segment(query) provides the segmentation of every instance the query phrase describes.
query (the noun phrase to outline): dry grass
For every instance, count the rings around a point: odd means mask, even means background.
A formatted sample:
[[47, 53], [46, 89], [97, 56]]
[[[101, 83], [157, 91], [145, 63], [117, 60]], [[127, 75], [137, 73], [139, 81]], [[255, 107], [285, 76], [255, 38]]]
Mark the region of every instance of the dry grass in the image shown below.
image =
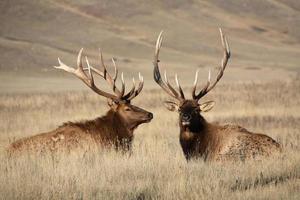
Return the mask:
[[187, 163], [184, 158], [178, 140], [177, 114], [165, 111], [161, 102], [167, 96], [156, 90], [145, 91], [136, 99], [135, 104], [152, 111], [155, 119], [149, 124], [143, 125], [137, 129], [132, 156], [122, 155], [115, 152], [76, 152], [66, 155], [47, 155], [40, 157], [25, 155], [17, 159], [11, 159], [6, 157], [2, 150], [13, 140], [40, 132], [50, 130], [65, 121], [72, 120], [89, 119], [104, 114], [107, 109], [105, 100], [88, 92], [48, 93], [18, 94], [0, 95], [0, 142], [1, 146], [0, 171], [0, 199], [7, 199], [299, 199], [300, 183], [300, 141], [299, 132], [300, 106], [299, 81], [292, 82], [260, 84], [256, 83], [219, 85], [208, 98], [213, 99], [217, 102], [216, 108], [205, 116], [210, 121], [217, 121], [221, 123], [237, 123], [250, 130], [266, 133], [283, 144], [284, 150], [282, 155], [261, 161], [250, 161], [238, 163], [205, 163], [200, 160]]

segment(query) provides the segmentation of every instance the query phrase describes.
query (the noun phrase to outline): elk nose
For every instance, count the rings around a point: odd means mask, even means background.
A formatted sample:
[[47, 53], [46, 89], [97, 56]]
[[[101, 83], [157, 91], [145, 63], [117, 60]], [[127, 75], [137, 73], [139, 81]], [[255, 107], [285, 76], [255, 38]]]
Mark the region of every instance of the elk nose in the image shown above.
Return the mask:
[[149, 119], [153, 119], [153, 114], [152, 113], [148, 113], [148, 117]]
[[182, 120], [187, 121], [191, 120], [190, 119], [190, 116], [187, 114], [182, 114]]

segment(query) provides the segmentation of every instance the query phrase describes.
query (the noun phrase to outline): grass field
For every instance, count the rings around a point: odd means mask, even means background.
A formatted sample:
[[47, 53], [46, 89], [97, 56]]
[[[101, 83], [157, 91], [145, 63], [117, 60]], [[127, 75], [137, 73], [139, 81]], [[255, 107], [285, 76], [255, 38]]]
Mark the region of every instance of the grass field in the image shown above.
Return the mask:
[[[136, 130], [133, 145], [133, 154], [129, 156], [107, 151], [95, 152], [76, 152], [69, 154], [46, 155], [41, 158], [26, 154], [16, 159], [7, 158], [1, 153], [0, 168], [0, 194], [2, 199], [222, 199], [300, 199], [300, 142], [299, 131], [300, 107], [299, 80], [292, 80], [287, 82], [259, 83], [221, 84], [206, 98], [215, 100], [217, 104], [213, 110], [204, 116], [211, 122], [216, 121], [223, 124], [228, 123], [236, 123], [250, 130], [267, 134], [281, 143], [284, 150], [282, 154], [262, 161], [251, 161], [236, 163], [204, 163], [201, 159], [186, 163], [178, 139], [179, 130], [177, 124], [177, 115], [164, 110], [162, 102], [167, 97], [159, 90], [144, 91], [133, 103], [154, 112], [154, 119], [151, 123], [143, 125]], [[2, 151], [11, 142], [19, 138], [29, 136], [41, 132], [53, 129], [63, 122], [73, 120], [90, 119], [104, 114], [107, 109], [105, 100], [89, 92], [76, 92], [9, 94], [0, 96], [0, 107], [1, 133], [0, 142]]]

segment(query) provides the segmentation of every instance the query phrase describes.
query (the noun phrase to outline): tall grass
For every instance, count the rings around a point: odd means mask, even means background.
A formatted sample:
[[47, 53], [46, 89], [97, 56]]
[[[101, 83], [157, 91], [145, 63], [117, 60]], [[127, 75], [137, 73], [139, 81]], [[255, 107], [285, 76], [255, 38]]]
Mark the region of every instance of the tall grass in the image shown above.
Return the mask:
[[205, 99], [214, 99], [217, 103], [216, 107], [205, 116], [208, 121], [222, 123], [236, 123], [252, 131], [265, 133], [280, 142], [283, 146], [284, 150], [281, 155], [258, 161], [215, 163], [206, 163], [201, 160], [195, 160], [188, 163], [184, 159], [178, 139], [179, 131], [177, 124], [177, 114], [168, 112], [163, 106], [162, 102], [167, 96], [158, 90], [144, 91], [133, 103], [153, 112], [155, 118], [151, 123], [143, 125], [136, 130], [132, 155], [124, 155], [111, 151], [72, 152], [71, 154], [46, 154], [39, 157], [25, 153], [21, 156], [16, 158], [10, 158], [5, 155], [4, 150], [9, 143], [19, 138], [54, 129], [63, 122], [94, 118], [105, 113], [108, 108], [104, 99], [88, 92], [14, 94], [0, 95], [0, 143], [1, 147], [0, 170], [0, 199], [7, 199], [300, 199], [300, 193], [300, 122], [300, 106], [299, 81], [293, 82], [281, 82], [262, 84], [257, 83], [220, 85]]

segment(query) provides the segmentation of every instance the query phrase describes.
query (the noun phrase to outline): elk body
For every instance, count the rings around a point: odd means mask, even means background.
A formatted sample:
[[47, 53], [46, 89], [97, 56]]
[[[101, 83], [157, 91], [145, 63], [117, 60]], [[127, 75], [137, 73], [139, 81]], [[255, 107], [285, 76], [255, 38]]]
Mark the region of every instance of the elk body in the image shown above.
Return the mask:
[[[9, 150], [10, 153], [30, 150], [38, 152], [67, 150], [70, 151], [74, 149], [82, 148], [87, 149], [96, 147], [103, 148], [112, 147], [121, 150], [127, 151], [131, 149], [131, 144], [134, 136], [133, 132], [140, 124], [150, 122], [153, 117], [152, 113], [144, 110], [131, 104], [131, 100], [139, 94], [143, 87], [143, 78], [139, 73], [139, 85], [137, 86], [133, 80], [134, 83], [132, 89], [127, 93], [125, 93], [125, 85], [123, 75], [121, 76], [122, 84], [122, 88], [118, 89], [116, 86], [116, 82], [118, 75], [118, 70], [114, 61], [113, 62], [115, 71], [114, 78], [109, 74], [103, 60], [102, 54], [100, 51], [101, 64], [103, 71], [93, 67], [89, 64], [87, 57], [85, 57], [87, 66], [86, 68], [83, 67], [82, 60], [82, 48], [78, 54], [77, 65], [77, 69], [67, 66], [58, 59], [60, 65], [54, 67], [70, 73], [81, 79], [84, 83], [96, 93], [107, 98], [110, 109], [105, 116], [97, 118], [93, 120], [84, 121], [75, 123], [71, 122], [65, 123], [53, 131], [18, 140], [10, 145]], [[104, 92], [95, 85], [94, 80], [93, 73], [105, 79], [110, 84], [114, 94]]]
[[169, 83], [166, 72], [165, 75], [165, 80], [162, 79], [160, 72], [158, 63], [159, 61], [159, 53], [162, 43], [162, 31], [157, 40], [154, 61], [154, 79], [162, 89], [172, 97], [176, 99], [176, 101], [166, 101], [165, 104], [166, 108], [171, 111], [177, 111], [179, 114], [179, 120], [180, 134], [179, 139], [184, 154], [187, 160], [194, 158], [202, 158], [205, 160], [231, 160], [253, 158], [260, 156], [268, 156], [274, 152], [279, 152], [281, 149], [280, 145], [273, 139], [266, 135], [250, 132], [244, 128], [236, 125], [225, 125], [223, 126], [207, 122], [200, 113], [209, 111], [215, 104], [213, 101], [199, 103], [199, 100], [211, 90], [213, 89], [222, 76], [230, 56], [229, 46], [225, 37], [220, 28], [221, 39], [224, 51], [224, 56], [217, 76], [214, 82], [211, 84], [211, 76], [209, 71], [208, 80], [206, 84], [198, 94], [196, 90], [198, 78], [198, 71], [196, 72], [194, 85], [192, 91], [192, 99], [186, 99], [182, 89], [179, 83], [177, 75], [174, 75], [178, 91]]

